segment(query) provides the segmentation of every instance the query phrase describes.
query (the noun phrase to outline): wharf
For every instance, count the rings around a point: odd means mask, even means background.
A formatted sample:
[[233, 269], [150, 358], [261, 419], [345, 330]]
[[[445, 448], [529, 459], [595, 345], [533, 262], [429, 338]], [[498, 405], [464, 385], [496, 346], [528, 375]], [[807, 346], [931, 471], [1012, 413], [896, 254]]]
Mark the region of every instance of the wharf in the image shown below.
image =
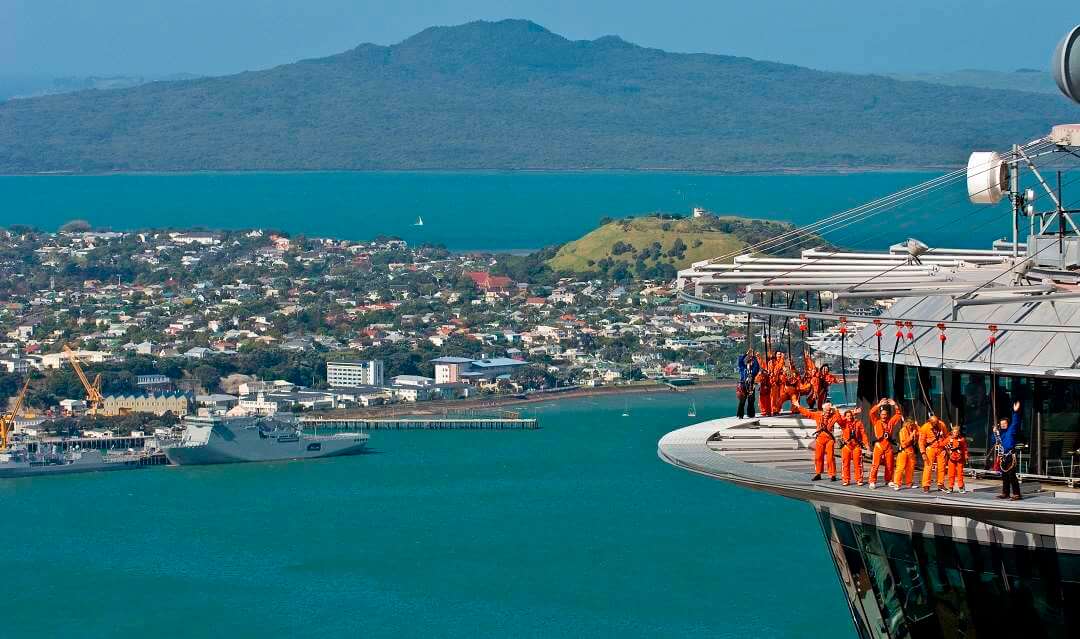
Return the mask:
[[483, 418], [462, 418], [417, 416], [411, 417], [366, 419], [362, 418], [303, 418], [299, 421], [304, 428], [323, 428], [339, 430], [534, 430], [539, 428], [538, 420], [534, 418], [522, 418], [518, 417], [508, 418], [499, 417]]

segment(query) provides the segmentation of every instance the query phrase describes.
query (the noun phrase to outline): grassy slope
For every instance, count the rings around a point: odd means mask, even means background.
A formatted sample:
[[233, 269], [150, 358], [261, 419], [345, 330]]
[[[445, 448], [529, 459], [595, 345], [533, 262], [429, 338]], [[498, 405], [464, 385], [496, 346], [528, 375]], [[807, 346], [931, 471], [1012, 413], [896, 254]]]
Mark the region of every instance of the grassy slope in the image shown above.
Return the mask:
[[[590, 259], [595, 262], [609, 256], [614, 261], [633, 263], [636, 259], [635, 251], [612, 256], [611, 249], [619, 240], [640, 250], [658, 241], [665, 252], [671, 248], [676, 239], [681, 239], [688, 246], [682, 260], [673, 260], [665, 255], [661, 259], [672, 264], [677, 268], [682, 268], [694, 262], [719, 256], [742, 248], [746, 244], [734, 235], [708, 229], [705, 221], [695, 219], [667, 220], [651, 217], [643, 217], [630, 220], [619, 220], [606, 224], [577, 240], [564, 245], [547, 264], [555, 270], [583, 271], [594, 270], [587, 264]], [[645, 264], [651, 266], [657, 260], [649, 259]], [[700, 245], [694, 246], [699, 239]], [[666, 224], [670, 230], [664, 230]]]

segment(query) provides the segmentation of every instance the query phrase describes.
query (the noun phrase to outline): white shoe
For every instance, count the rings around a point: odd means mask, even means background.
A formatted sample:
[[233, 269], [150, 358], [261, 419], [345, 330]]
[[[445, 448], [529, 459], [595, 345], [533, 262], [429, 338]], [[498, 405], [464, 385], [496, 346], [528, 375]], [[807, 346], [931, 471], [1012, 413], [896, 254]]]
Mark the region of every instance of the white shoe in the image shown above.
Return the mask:
[[897, 483], [893, 482], [888, 482], [888, 486], [898, 491], [900, 487]]
[[959, 493], [965, 493], [967, 492], [965, 488], [961, 487], [954, 490], [954, 492]]
[[872, 482], [871, 481], [868, 485], [869, 489], [876, 489], [877, 486], [876, 483]]

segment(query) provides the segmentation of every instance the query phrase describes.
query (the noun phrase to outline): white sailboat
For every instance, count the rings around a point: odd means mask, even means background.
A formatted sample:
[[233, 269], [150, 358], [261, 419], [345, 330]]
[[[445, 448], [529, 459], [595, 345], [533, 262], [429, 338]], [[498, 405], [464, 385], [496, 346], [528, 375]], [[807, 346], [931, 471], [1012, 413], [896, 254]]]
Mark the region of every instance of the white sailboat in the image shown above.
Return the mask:
[[423, 226], [424, 224], [423, 220], [421, 216], [418, 216], [417, 220], [414, 224], [414, 226]]
[[696, 417], [697, 415], [696, 404], [692, 400], [689, 408], [688, 411], [688, 417]]
[[629, 417], [630, 415], [628, 405], [628, 400], [624, 400], [624, 409], [622, 413], [622, 417]]

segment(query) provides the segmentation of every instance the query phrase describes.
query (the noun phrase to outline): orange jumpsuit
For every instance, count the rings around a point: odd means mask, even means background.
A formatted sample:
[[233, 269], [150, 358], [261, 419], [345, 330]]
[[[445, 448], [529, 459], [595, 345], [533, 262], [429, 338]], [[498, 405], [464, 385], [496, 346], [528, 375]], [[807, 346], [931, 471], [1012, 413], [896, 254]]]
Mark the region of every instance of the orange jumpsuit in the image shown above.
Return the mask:
[[854, 467], [854, 477], [857, 485], [863, 485], [863, 460], [862, 456], [864, 448], [868, 447], [869, 443], [865, 428], [860, 420], [856, 417], [845, 417], [840, 420], [841, 434], [843, 441], [841, 452], [841, 472], [843, 485], [850, 485], [852, 476], [852, 467]]
[[944, 488], [946, 474], [944, 445], [946, 436], [944, 423], [928, 421], [919, 428], [918, 445], [924, 461], [921, 484], [924, 489], [928, 489], [931, 484], [931, 476], [935, 465], [937, 466], [936, 479], [937, 487]]
[[814, 456], [814, 473], [819, 476], [825, 468], [831, 478], [835, 478], [836, 474], [834, 451], [835, 438], [834, 431], [836, 425], [840, 418], [840, 413], [833, 408], [827, 417], [822, 411], [812, 411], [795, 403], [795, 411], [805, 417], [813, 420], [818, 425], [815, 433]]
[[912, 421], [910, 425], [906, 424], [899, 431], [899, 451], [896, 457], [895, 471], [893, 477], [893, 484], [902, 487], [913, 487], [914, 471], [918, 440], [918, 430]]
[[883, 423], [879, 415], [880, 403], [870, 410], [870, 419], [874, 428], [875, 438], [872, 454], [872, 460], [869, 478], [869, 483], [876, 483], [879, 469], [884, 461], [884, 469], [885, 481], [889, 481], [892, 477], [894, 470], [894, 452], [891, 437], [902, 422], [902, 415], [897, 412], [890, 417]]
[[[781, 412], [784, 403], [789, 400], [793, 396], [800, 395], [799, 379], [797, 373], [793, 370], [788, 370], [784, 377], [781, 389], [781, 400], [777, 412]], [[792, 413], [796, 412], [793, 404]]]
[[772, 404], [770, 372], [766, 369], [762, 369], [757, 375], [755, 379], [758, 389], [759, 415], [766, 416], [772, 415], [771, 408]]
[[830, 385], [841, 380], [834, 375], [820, 368], [811, 379], [811, 392], [817, 405], [819, 406], [828, 401]]
[[771, 368], [770, 369], [770, 380], [771, 398], [770, 415], [778, 415], [781, 411], [781, 407], [785, 399], [783, 396], [783, 388], [785, 384], [785, 369], [786, 365], [783, 353], [776, 352]]
[[954, 436], [950, 434], [946, 439], [944, 445], [944, 452], [946, 457], [948, 470], [948, 488], [951, 490], [955, 488], [964, 489], [964, 467], [968, 459], [968, 446], [966, 438], [958, 435]]
[[804, 353], [803, 357], [804, 361], [804, 369], [800, 378], [799, 391], [800, 396], [806, 396], [807, 400], [807, 406], [811, 408], [820, 408], [820, 404], [816, 403], [816, 398], [813, 392], [813, 381], [818, 369], [809, 354]]

